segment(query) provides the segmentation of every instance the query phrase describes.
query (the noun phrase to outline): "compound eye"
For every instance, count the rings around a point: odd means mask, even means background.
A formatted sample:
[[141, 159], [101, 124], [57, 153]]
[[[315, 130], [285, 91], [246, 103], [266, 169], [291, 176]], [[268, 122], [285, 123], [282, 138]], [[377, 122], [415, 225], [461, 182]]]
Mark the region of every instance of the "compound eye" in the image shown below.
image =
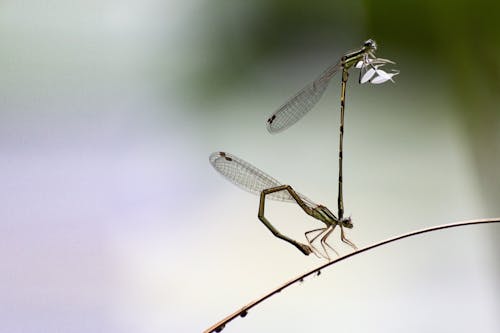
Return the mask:
[[343, 223], [344, 225], [344, 226], [348, 227], [352, 227], [353, 226], [352, 221], [350, 217], [349, 217], [345, 219]]
[[365, 47], [376, 50], [377, 46], [375, 41], [371, 39], [367, 40], [364, 44]]

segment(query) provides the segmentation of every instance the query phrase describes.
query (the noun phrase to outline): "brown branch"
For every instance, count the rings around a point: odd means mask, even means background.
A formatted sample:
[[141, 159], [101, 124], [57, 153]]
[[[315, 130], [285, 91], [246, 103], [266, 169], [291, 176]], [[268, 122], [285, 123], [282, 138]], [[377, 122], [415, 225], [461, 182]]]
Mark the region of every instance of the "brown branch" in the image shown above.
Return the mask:
[[370, 250], [393, 242], [425, 233], [451, 228], [469, 225], [474, 225], [500, 222], [500, 218], [491, 218], [489, 219], [483, 219], [463, 221], [454, 223], [427, 228], [407, 233], [373, 244], [322, 265], [299, 276], [287, 282], [263, 296], [256, 300], [244, 306], [240, 309], [205, 330], [204, 333], [219, 332], [223, 330], [226, 324], [239, 316], [245, 317], [249, 310], [265, 300], [280, 292], [295, 283], [303, 281], [305, 277], [315, 274], [319, 275], [320, 271], [336, 263]]

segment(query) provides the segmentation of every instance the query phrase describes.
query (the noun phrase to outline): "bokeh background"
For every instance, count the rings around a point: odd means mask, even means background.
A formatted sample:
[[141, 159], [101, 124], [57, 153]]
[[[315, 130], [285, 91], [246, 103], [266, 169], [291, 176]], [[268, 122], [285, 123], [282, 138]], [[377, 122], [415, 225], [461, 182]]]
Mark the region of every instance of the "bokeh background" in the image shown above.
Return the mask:
[[[346, 213], [351, 214], [356, 227], [348, 235], [359, 247], [418, 228], [460, 220], [500, 215], [500, 3], [496, 1], [330, 1], [314, 2], [271, 0], [233, 1], [204, 0], [170, 1], [4, 1], [0, 2], [0, 332], [198, 332], [292, 277], [323, 262], [275, 239], [257, 219], [258, 198], [238, 189], [218, 175], [207, 162], [211, 151], [225, 150], [243, 158], [317, 201], [336, 209], [336, 191], [340, 77], [335, 78], [319, 105], [299, 123], [280, 135], [268, 135], [264, 121], [284, 101], [347, 51], [358, 48], [368, 37], [378, 41], [378, 56], [396, 61], [400, 72], [394, 85], [368, 86], [349, 81], [345, 129], [344, 190]], [[482, 226], [444, 231], [390, 245], [338, 265], [273, 298], [226, 327], [227, 332], [325, 331], [348, 332], [498, 332], [500, 328], [500, 227]], [[266, 208], [269, 218], [286, 233], [301, 239], [305, 230], [320, 226], [293, 205], [270, 202]], [[335, 239], [338, 251], [350, 251]]]

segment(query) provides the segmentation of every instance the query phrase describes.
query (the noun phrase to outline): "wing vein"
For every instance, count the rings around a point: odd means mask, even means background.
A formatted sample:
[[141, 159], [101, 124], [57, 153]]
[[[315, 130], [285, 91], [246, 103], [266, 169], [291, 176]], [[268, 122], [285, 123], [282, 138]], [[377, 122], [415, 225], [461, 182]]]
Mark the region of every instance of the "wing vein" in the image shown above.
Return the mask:
[[[283, 185], [279, 181], [247, 162], [231, 154], [222, 152], [216, 152], [211, 154], [209, 160], [213, 167], [228, 180], [243, 189], [254, 194], [259, 195], [263, 190]], [[288, 191], [279, 191], [267, 195], [266, 197], [274, 200], [290, 202], [295, 202], [295, 199], [290, 195]], [[305, 196], [299, 193], [297, 193], [301, 199], [305, 202], [307, 206], [313, 208], [317, 206], [316, 204]]]
[[314, 107], [321, 98], [324, 92], [328, 86], [331, 79], [337, 72], [341, 66], [340, 60], [339, 62], [329, 67], [317, 78], [299, 91], [287, 101], [267, 119], [267, 128], [269, 132], [274, 133], [281, 132], [297, 122], [299, 120], [309, 111]]

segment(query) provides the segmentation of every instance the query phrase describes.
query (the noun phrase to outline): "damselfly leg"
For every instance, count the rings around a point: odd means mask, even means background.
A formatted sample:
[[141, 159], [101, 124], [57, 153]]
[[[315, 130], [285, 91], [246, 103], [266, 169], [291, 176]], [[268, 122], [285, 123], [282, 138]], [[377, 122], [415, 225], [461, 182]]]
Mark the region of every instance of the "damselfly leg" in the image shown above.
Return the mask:
[[280, 233], [268, 220], [264, 215], [265, 203], [266, 196], [273, 193], [281, 191], [287, 191], [294, 198], [297, 203], [307, 214], [311, 215], [310, 210], [311, 210], [303, 201], [292, 188], [291, 186], [287, 185], [282, 185], [280, 186], [263, 190], [260, 196], [260, 201], [258, 215], [259, 220], [263, 222], [266, 227], [272, 232], [274, 236], [279, 238], [293, 245], [306, 255], [308, 255], [313, 252], [310, 246], [303, 244], [292, 239]]

